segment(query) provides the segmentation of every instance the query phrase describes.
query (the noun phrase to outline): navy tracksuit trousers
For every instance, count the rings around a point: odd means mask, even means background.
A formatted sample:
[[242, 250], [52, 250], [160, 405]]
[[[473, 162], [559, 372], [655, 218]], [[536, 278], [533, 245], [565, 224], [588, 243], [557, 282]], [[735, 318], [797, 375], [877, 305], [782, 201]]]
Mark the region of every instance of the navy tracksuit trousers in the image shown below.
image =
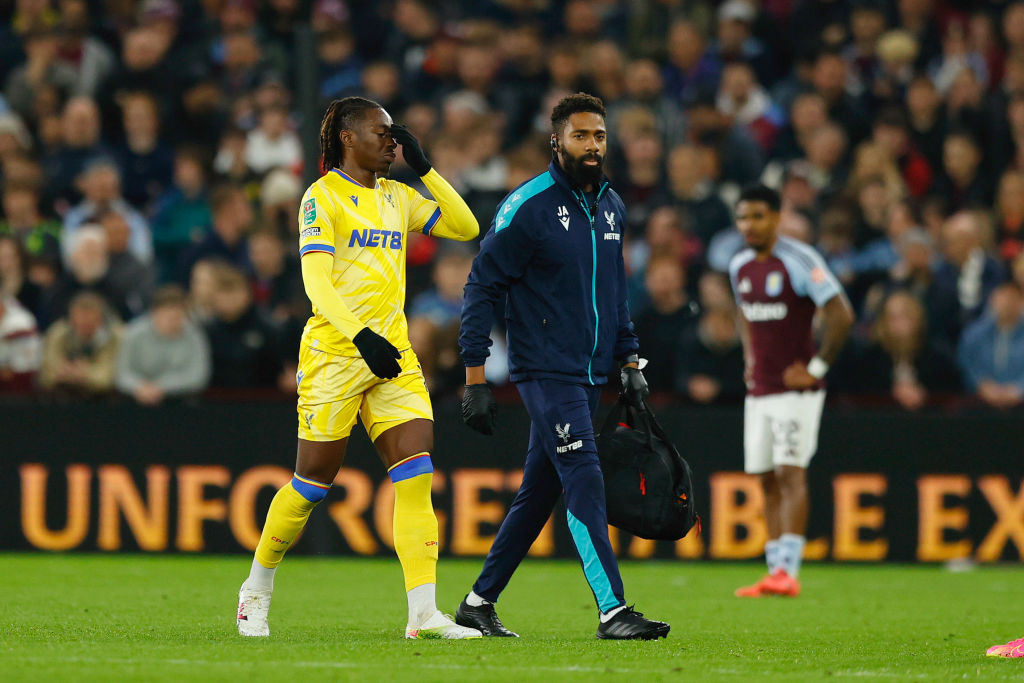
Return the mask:
[[598, 403], [600, 387], [548, 380], [518, 382], [517, 386], [531, 418], [531, 433], [521, 486], [489, 552], [480, 575], [473, 587], [475, 593], [488, 601], [495, 602], [549, 518], [560, 494], [565, 493], [569, 528], [587, 580], [602, 613], [625, 604], [623, 587], [616, 560], [609, 541], [603, 479], [598, 460], [592, 420]]

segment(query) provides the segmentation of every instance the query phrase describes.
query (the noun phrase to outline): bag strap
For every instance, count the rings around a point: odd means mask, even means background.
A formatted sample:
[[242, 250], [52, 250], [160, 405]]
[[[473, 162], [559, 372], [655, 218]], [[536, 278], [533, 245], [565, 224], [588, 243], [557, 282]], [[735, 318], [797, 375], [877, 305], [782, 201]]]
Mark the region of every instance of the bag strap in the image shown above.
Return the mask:
[[685, 461], [673, 443], [667, 435], [644, 400], [636, 412], [640, 418], [645, 424], [647, 432], [649, 446], [653, 439], [652, 435], [657, 436], [668, 448], [681, 472], [685, 472]]
[[654, 434], [667, 441], [659, 426], [653, 420], [653, 416], [645, 403], [638, 408], [628, 404], [625, 400], [624, 395], [620, 393], [615, 405], [606, 417], [599, 433], [602, 436], [608, 436], [624, 421], [630, 428], [640, 430], [646, 438], [648, 448], [652, 451]]
[[606, 417], [599, 433], [602, 436], [607, 436], [611, 434], [622, 421], [628, 407], [624, 402], [621, 393], [615, 405]]

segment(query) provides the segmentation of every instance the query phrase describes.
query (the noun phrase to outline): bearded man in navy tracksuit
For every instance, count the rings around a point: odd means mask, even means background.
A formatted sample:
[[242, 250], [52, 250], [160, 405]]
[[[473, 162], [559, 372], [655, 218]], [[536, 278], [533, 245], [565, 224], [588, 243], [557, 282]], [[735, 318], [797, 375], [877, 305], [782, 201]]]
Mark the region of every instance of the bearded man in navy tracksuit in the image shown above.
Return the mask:
[[621, 236], [625, 220], [625, 206], [601, 172], [607, 146], [604, 108], [600, 99], [580, 93], [563, 98], [551, 112], [553, 160], [548, 170], [517, 188], [501, 202], [474, 264], [466, 286], [460, 341], [467, 379], [462, 408], [463, 420], [484, 435], [493, 433], [496, 405], [484, 377], [483, 365], [489, 352], [494, 305], [504, 294], [508, 295], [506, 314], [511, 375], [533, 420], [522, 484], [470, 594], [457, 609], [456, 623], [479, 629], [486, 636], [515, 636], [498, 618], [493, 605], [543, 527], [561, 493], [565, 493], [569, 529], [600, 612], [599, 639], [652, 639], [667, 636], [669, 624], [650, 620], [625, 605], [623, 585], [608, 536], [603, 480], [597, 455], [592, 421], [601, 389], [614, 361], [620, 361], [625, 398], [638, 404], [647, 394], [647, 385], [637, 365], [637, 343], [628, 309]]

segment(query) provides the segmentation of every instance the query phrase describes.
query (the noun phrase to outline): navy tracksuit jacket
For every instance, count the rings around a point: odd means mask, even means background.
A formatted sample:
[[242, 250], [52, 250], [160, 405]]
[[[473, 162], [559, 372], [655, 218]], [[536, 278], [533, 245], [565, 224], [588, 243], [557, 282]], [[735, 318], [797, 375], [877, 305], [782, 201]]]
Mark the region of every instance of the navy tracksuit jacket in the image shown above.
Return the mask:
[[517, 188], [502, 201], [476, 258], [465, 289], [460, 345], [465, 366], [481, 366], [489, 352], [494, 305], [507, 292], [506, 318], [511, 375], [531, 416], [531, 434], [522, 485], [499, 531], [473, 591], [494, 603], [536, 538], [564, 489], [570, 530], [598, 608], [605, 612], [625, 603], [620, 575], [608, 538], [603, 481], [597, 457], [592, 421], [600, 391], [615, 360], [636, 352], [638, 344], [629, 315], [622, 250], [622, 228], [625, 224], [625, 207], [606, 181], [589, 197], [575, 186], [557, 163], [552, 162], [548, 170]]

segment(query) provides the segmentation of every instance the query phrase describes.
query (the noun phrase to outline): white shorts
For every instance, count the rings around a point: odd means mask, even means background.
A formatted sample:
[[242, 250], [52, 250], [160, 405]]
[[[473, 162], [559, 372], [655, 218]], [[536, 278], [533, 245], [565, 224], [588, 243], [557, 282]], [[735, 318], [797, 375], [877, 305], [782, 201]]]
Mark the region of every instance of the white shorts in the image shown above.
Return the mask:
[[783, 465], [807, 468], [816, 451], [820, 422], [825, 396], [825, 390], [803, 392], [794, 391], [762, 396], [748, 396], [745, 401], [744, 432], [745, 472], [753, 474], [765, 473]]

